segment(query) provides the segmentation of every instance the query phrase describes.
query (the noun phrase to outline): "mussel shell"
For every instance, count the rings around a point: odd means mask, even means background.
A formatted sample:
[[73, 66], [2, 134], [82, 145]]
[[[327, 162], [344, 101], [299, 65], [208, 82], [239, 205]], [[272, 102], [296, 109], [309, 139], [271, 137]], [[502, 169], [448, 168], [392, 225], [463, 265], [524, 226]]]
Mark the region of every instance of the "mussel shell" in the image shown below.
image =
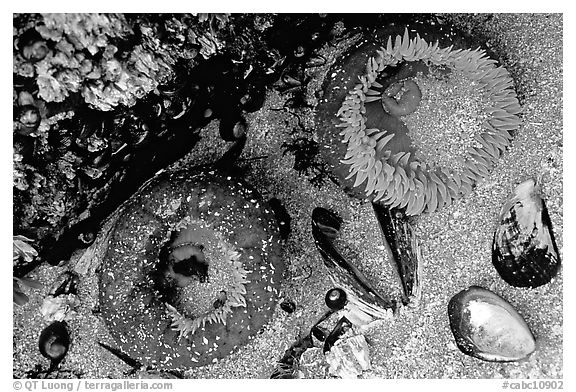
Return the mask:
[[463, 353], [482, 360], [494, 362], [506, 362], [517, 361], [530, 355], [536, 348], [535, 339], [527, 324], [519, 313], [505, 300], [489, 290], [476, 286], [471, 287], [456, 294], [450, 301], [448, 307], [448, 313], [451, 329], [453, 333], [458, 347]]
[[385, 309], [396, 309], [396, 302], [381, 293], [357, 267], [356, 265], [345, 258], [340, 254], [333, 244], [333, 240], [338, 236], [342, 220], [338, 215], [331, 211], [321, 207], [316, 207], [312, 213], [312, 232], [316, 247], [324, 260], [331, 277], [338, 285], [342, 285], [346, 288], [362, 302], [367, 305], [366, 309], [374, 310], [373, 315], [377, 317], [381, 314], [386, 314]]
[[286, 73], [282, 75], [281, 78], [282, 83], [288, 87], [297, 87], [302, 85], [302, 82], [294, 77]]
[[392, 260], [403, 290], [402, 302], [407, 305], [413, 297], [418, 298], [421, 290], [420, 283], [420, 271], [422, 266], [420, 246], [417, 238], [407, 216], [400, 210], [396, 208], [392, 209], [380, 203], [372, 203], [373, 209], [384, 238], [383, 239], [384, 244], [387, 249]]
[[326, 62], [327, 61], [325, 57], [320, 55], [316, 55], [309, 58], [306, 62], [306, 67], [312, 68], [313, 67], [318, 67], [323, 66]]
[[339, 320], [328, 336], [326, 338], [324, 342], [323, 350], [324, 354], [331, 350], [331, 349], [336, 343], [348, 330], [352, 328], [353, 324], [347, 317], [343, 317], [339, 319]]
[[246, 134], [247, 126], [246, 122], [240, 115], [239, 117], [233, 116], [226, 116], [221, 119], [219, 127], [219, 132], [222, 139], [226, 141], [234, 141], [239, 139]]
[[559, 254], [551, 227], [551, 221], [544, 200], [540, 197], [538, 188], [533, 180], [527, 180], [517, 186], [514, 194], [504, 205], [501, 211], [499, 225], [495, 232], [493, 243], [492, 262], [500, 276], [509, 284], [516, 287], [527, 287], [534, 288], [549, 283], [556, 275], [560, 266]]
[[22, 57], [28, 60], [35, 61], [41, 60], [48, 54], [49, 50], [46, 43], [38, 32], [35, 28], [31, 28], [24, 32], [17, 37], [15, 41], [15, 45], [19, 50]]
[[39, 349], [41, 354], [55, 363], [62, 361], [68, 351], [70, 344], [70, 336], [67, 329], [67, 325], [65, 322], [55, 321], [44, 329], [40, 334], [39, 343]]
[[294, 312], [296, 309], [296, 305], [293, 301], [289, 300], [285, 300], [280, 304], [280, 308], [284, 311], [290, 314]]
[[306, 49], [302, 45], [298, 45], [294, 50], [293, 53], [294, 57], [299, 58], [303, 57], [306, 53]]
[[321, 208], [315, 208], [312, 213], [312, 220], [314, 223], [324, 235], [331, 239], [335, 239], [338, 235], [342, 223], [342, 219], [337, 215], [328, 210]]
[[97, 234], [95, 231], [89, 230], [87, 230], [80, 233], [79, 232], [78, 238], [81, 243], [85, 246], [89, 246], [95, 241]]
[[325, 340], [329, 335], [330, 331], [318, 325], [315, 325], [311, 330], [311, 335], [316, 339], [321, 342], [324, 342]]
[[25, 105], [20, 109], [19, 118], [19, 122], [21, 126], [22, 131], [26, 134], [34, 132], [38, 127], [41, 121], [41, 116], [38, 108], [32, 105]]

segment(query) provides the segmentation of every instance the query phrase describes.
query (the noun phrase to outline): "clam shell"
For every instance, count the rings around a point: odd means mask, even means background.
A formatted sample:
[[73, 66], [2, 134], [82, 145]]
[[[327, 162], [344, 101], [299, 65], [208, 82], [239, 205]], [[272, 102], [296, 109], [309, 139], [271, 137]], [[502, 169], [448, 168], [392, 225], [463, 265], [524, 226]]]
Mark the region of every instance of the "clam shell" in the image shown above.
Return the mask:
[[534, 180], [530, 179], [517, 186], [512, 197], [502, 206], [499, 225], [495, 232], [493, 243], [492, 263], [500, 275], [508, 284], [517, 287], [537, 287], [549, 283], [559, 270], [560, 264], [560, 258], [551, 228], [551, 224], [544, 200], [540, 197], [539, 189]]
[[527, 324], [519, 313], [505, 300], [489, 290], [476, 286], [471, 287], [456, 294], [450, 301], [448, 307], [448, 313], [451, 329], [454, 335], [458, 348], [464, 353], [473, 357], [492, 362], [506, 362], [517, 361], [530, 355], [536, 348], [535, 339]]

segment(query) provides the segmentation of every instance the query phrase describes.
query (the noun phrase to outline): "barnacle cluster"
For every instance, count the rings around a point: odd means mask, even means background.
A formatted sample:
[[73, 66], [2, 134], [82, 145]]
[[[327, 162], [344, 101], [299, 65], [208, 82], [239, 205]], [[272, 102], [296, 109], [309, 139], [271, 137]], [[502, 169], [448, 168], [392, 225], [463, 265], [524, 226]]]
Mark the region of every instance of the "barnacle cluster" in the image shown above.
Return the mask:
[[[179, 45], [174, 43], [162, 43], [157, 37], [156, 26], [143, 20], [141, 24], [135, 25], [122, 14], [45, 14], [37, 24], [31, 42], [21, 42], [20, 37], [14, 37], [20, 49], [14, 56], [14, 73], [24, 77], [35, 77], [38, 90], [38, 97], [47, 102], [61, 102], [75, 93], [79, 93], [88, 105], [98, 110], [109, 111], [119, 105], [132, 106], [142, 97], [173, 76], [173, 66], [179, 57], [193, 58], [197, 52], [191, 52], [190, 46], [196, 43], [194, 33], [180, 26], [169, 25], [175, 28], [180, 27], [178, 33], [187, 35]], [[40, 46], [45, 50], [41, 54], [29, 55], [30, 47]], [[128, 46], [128, 51], [122, 43], [129, 39], [134, 39], [134, 43]], [[175, 48], [182, 50], [176, 53]], [[136, 34], [142, 38], [136, 39]]]
[[123, 163], [132, 158], [152, 135], [166, 131], [162, 116], [155, 110], [142, 111], [139, 106], [151, 107], [156, 101], [167, 106], [181, 97], [162, 96], [162, 88], [187, 72], [177, 68], [182, 64], [189, 68], [196, 67], [201, 57], [208, 58], [224, 45], [218, 36], [227, 17], [186, 14], [177, 15], [97, 14], [13, 14], [13, 70], [14, 144], [13, 149], [14, 230], [40, 240], [40, 250], [46, 245], [43, 240], [58, 238], [64, 228], [77, 222], [80, 215], [102, 201], [112, 185], [119, 181]]
[[[521, 122], [518, 115], [521, 111], [510, 75], [481, 49], [463, 49], [454, 50], [452, 46], [441, 48], [437, 42], [432, 45], [418, 35], [411, 39], [406, 29], [403, 36], [389, 37], [386, 46], [376, 51], [376, 56], [369, 58], [364, 75], [359, 76], [359, 82], [348, 93], [337, 115], [340, 121], [342, 141], [347, 144], [347, 150], [342, 163], [349, 165], [349, 178], [355, 177], [354, 188], [364, 184], [365, 195], [392, 207], [405, 208], [408, 215], [415, 215], [427, 210], [431, 212], [470, 192], [474, 184], [480, 179], [487, 176], [511, 140], [513, 131], [517, 130]], [[393, 129], [367, 127], [366, 105], [388, 98], [383, 81], [389, 69], [409, 62], [422, 62], [429, 69], [450, 75], [456, 75], [475, 87], [484, 101], [485, 119], [481, 117], [482, 113], [469, 113], [470, 116], [480, 116], [479, 131], [470, 133], [468, 137], [473, 139], [464, 152], [455, 157], [459, 164], [449, 168], [432, 160], [421, 159], [411, 139], [407, 146]], [[410, 124], [409, 116], [418, 114], [419, 107], [415, 113], [402, 118], [406, 124]], [[418, 133], [420, 129], [409, 129], [407, 136]], [[423, 113], [424, 121], [430, 113]], [[422, 91], [423, 100], [427, 92]], [[387, 107], [383, 101], [383, 111]], [[431, 78], [431, 73], [424, 78]]]

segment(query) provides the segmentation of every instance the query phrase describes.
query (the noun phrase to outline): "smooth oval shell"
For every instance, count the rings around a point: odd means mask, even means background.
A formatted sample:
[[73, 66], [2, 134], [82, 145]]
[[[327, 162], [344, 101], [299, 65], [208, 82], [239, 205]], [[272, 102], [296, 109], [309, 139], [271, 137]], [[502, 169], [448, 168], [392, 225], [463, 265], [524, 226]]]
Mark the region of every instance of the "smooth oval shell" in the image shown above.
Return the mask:
[[458, 347], [463, 353], [486, 361], [501, 362], [517, 361], [530, 355], [536, 348], [535, 339], [527, 324], [519, 313], [505, 300], [489, 290], [476, 286], [471, 287], [456, 294], [450, 301], [448, 307], [448, 312], [451, 329], [453, 333]]

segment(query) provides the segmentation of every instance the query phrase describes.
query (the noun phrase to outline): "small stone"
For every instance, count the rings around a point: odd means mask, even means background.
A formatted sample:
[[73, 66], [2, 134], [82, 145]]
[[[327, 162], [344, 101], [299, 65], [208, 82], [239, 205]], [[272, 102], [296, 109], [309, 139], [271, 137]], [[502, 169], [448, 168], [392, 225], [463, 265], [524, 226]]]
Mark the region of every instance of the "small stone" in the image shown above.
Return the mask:
[[290, 300], [286, 300], [280, 304], [281, 309], [290, 314], [293, 313], [296, 309], [296, 304], [292, 301]]

